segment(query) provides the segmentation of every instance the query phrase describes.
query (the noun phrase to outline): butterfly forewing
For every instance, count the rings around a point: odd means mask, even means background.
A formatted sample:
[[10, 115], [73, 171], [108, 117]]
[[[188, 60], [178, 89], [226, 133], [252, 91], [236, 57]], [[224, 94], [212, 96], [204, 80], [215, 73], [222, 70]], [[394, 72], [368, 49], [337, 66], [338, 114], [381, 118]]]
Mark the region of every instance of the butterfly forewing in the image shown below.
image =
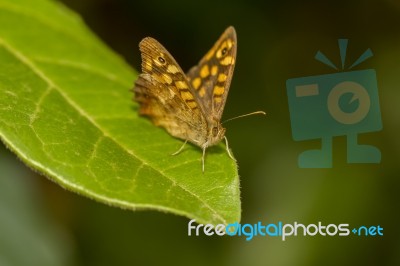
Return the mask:
[[234, 27], [228, 27], [211, 49], [208, 52], [200, 61], [198, 65], [189, 70], [186, 76], [195, 93], [197, 99], [199, 99], [199, 104], [202, 105], [206, 113], [212, 115], [211, 119], [215, 119], [220, 120], [224, 109], [234, 69], [235, 61], [236, 57], [237, 43], [236, 33]]
[[135, 84], [135, 98], [140, 104], [140, 113], [149, 116], [156, 125], [163, 126], [172, 135], [196, 143], [199, 141], [199, 135], [204, 135], [204, 131], [205, 117], [201, 110], [202, 106], [197, 103], [195, 97], [184, 73], [174, 59], [162, 45], [153, 38], [148, 37], [142, 40], [139, 46], [142, 57], [142, 72]]
[[139, 45], [142, 56], [142, 72], [150, 75], [155, 83], [163, 84], [165, 86], [183, 100], [189, 108], [195, 110], [199, 107], [194, 96], [191, 88], [184, 73], [173, 57], [169, 53], [159, 42], [152, 38], [148, 37], [143, 39]]

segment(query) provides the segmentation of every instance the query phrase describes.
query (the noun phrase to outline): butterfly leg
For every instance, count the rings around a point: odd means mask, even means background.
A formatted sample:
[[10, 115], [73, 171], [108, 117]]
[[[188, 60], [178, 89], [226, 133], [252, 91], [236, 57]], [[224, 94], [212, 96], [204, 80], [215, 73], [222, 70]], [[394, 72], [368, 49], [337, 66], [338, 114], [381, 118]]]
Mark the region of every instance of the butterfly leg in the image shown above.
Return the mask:
[[203, 148], [202, 163], [202, 170], [204, 174], [205, 168], [205, 154], [207, 146], [204, 146]]
[[179, 149], [179, 150], [171, 154], [172, 155], [174, 156], [175, 155], [179, 154], [183, 149], [188, 141], [187, 139], [183, 144]]
[[225, 135], [224, 137], [226, 145], [226, 149], [228, 154], [230, 158], [236, 162], [236, 160], [233, 156], [229, 148], [228, 140], [227, 139]]

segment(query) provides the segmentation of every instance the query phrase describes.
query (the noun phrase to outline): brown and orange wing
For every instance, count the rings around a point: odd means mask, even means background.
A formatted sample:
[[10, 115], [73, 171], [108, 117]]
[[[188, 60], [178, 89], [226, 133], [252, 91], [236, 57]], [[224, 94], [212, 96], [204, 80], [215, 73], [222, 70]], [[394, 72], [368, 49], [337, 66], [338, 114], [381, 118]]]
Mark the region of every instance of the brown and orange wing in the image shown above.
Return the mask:
[[229, 90], [234, 69], [237, 47], [237, 42], [236, 31], [231, 25], [225, 31], [218, 40], [208, 52], [200, 61], [198, 65], [190, 69], [186, 76], [187, 76], [189, 82], [195, 91], [196, 96], [195, 98], [199, 99], [199, 104], [203, 106], [204, 111], [207, 113], [213, 114], [214, 118], [220, 120], [223, 112]]
[[191, 142], [195, 144], [200, 143], [206, 132], [205, 126], [206, 122], [202, 108], [196, 100], [191, 87], [184, 73], [174, 59], [164, 47], [159, 42], [152, 38], [148, 37], [142, 40], [139, 45], [142, 58], [142, 72], [136, 82], [134, 87], [135, 99], [140, 105], [140, 114], [148, 116], [156, 125], [164, 127], [171, 135]]

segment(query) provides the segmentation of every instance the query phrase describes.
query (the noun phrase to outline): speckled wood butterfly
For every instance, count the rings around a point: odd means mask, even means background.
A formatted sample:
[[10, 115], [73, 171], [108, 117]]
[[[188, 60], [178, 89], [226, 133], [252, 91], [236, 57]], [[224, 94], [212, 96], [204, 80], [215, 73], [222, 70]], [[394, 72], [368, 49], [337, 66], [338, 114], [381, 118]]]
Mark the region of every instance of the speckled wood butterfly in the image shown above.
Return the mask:
[[204, 57], [200, 61], [198, 65], [191, 68], [186, 75], [169, 52], [157, 41], [150, 37], [145, 38], [139, 43], [142, 59], [142, 71], [134, 86], [135, 99], [140, 105], [139, 114], [149, 116], [155, 125], [163, 127], [173, 136], [185, 140], [181, 148], [174, 154], [178, 154], [188, 141], [202, 148], [203, 152], [202, 161], [202, 168], [204, 173], [204, 164], [205, 152], [207, 148], [218, 143], [225, 138], [228, 155], [234, 160], [229, 148], [225, 135], [225, 131], [220, 122], [226, 101], [235, 65], [237, 42], [235, 29], [231, 26], [226, 29], [219, 39]]

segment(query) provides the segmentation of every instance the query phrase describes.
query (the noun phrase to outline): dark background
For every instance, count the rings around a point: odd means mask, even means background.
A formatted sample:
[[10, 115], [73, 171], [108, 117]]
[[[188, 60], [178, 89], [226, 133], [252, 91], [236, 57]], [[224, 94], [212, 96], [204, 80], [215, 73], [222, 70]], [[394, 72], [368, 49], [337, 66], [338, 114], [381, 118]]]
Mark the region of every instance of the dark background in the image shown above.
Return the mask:
[[[227, 137], [238, 161], [242, 193], [242, 223], [269, 223], [281, 221], [285, 223], [348, 223], [352, 226], [379, 225], [384, 228], [384, 236], [374, 237], [321, 237], [292, 237], [283, 242], [278, 238], [258, 237], [248, 242], [238, 237], [187, 237], [188, 218], [148, 211], [131, 212], [109, 207], [66, 191], [55, 184], [27, 169], [9, 152], [0, 146], [1, 181], [0, 190], [0, 216], [3, 220], [2, 250], [15, 257], [22, 256], [13, 248], [16, 234], [25, 243], [19, 252], [54, 265], [400, 265], [399, 195], [400, 175], [399, 159], [400, 149], [400, 89], [398, 85], [400, 78], [400, 4], [396, 0], [376, 1], [193, 1], [63, 0], [64, 4], [79, 13], [90, 28], [107, 44], [138, 70], [140, 65], [139, 42], [143, 37], [152, 36], [165, 46], [186, 71], [195, 64], [208, 50], [227, 26], [234, 25], [238, 36], [238, 51], [236, 69], [224, 114], [226, 118], [258, 110], [267, 111], [267, 118], [255, 116], [227, 123]], [[334, 137], [333, 169], [300, 169], [297, 165], [297, 154], [307, 149], [318, 147], [319, 140], [296, 142], [292, 140], [285, 82], [290, 78], [333, 73], [337, 72], [315, 60], [316, 51], [321, 50], [337, 65], [340, 60], [337, 42], [339, 38], [349, 38], [347, 65], [351, 64], [369, 47], [375, 55], [355, 69], [376, 69], [383, 124], [383, 131], [360, 135], [360, 142], [376, 145], [382, 152], [382, 164], [346, 164], [346, 137]], [[44, 265], [30, 262], [26, 265]]]

